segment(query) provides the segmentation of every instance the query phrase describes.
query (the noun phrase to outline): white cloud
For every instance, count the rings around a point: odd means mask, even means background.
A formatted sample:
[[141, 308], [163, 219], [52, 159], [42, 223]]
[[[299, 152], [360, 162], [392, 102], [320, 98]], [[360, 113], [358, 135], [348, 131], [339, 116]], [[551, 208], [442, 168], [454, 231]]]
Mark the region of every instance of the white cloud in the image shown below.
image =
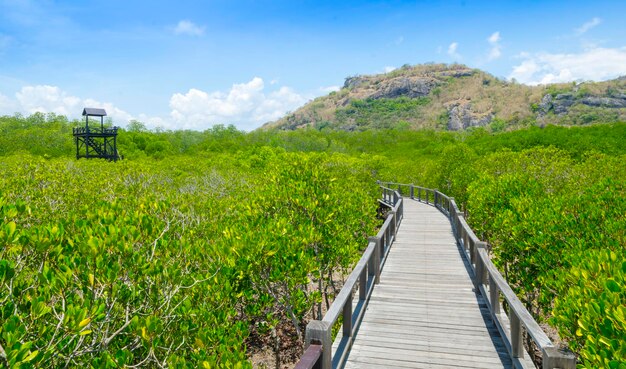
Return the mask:
[[192, 22], [188, 20], [181, 20], [176, 26], [173, 30], [176, 35], [200, 36], [204, 34], [205, 28], [197, 25]]
[[581, 35], [602, 23], [601, 19], [597, 17], [594, 17], [589, 21], [585, 23], [580, 27], [575, 30], [576, 35]]
[[494, 44], [498, 43], [500, 41], [501, 37], [499, 31], [495, 32], [488, 38], [489, 43]]
[[457, 53], [458, 45], [458, 43], [456, 42], [452, 42], [449, 46], [447, 51], [448, 55], [452, 57], [452, 58], [459, 59], [461, 58], [460, 54]]
[[396, 67], [392, 66], [385, 66], [383, 70], [384, 70], [384, 73], [388, 73], [397, 69]]
[[160, 117], [153, 117], [142, 113], [132, 119], [145, 123], [147, 127], [151, 128], [155, 128], [159, 127], [164, 128], [168, 126], [168, 122], [164, 119]]
[[256, 128], [262, 123], [279, 118], [287, 112], [300, 106], [306, 102], [305, 98], [287, 87], [282, 87], [278, 90], [268, 94], [264, 93], [265, 84], [260, 77], [254, 77], [250, 82], [239, 84], [234, 84], [228, 92], [219, 91], [208, 93], [201, 90], [192, 88], [186, 94], [178, 93], [174, 94], [170, 100], [171, 116], [176, 128], [193, 129], [204, 129], [216, 124], [233, 124], [242, 129], [248, 130]]
[[[219, 91], [208, 93], [198, 89], [191, 89], [186, 93], [176, 93], [171, 96], [169, 105], [171, 109], [170, 116], [161, 117], [142, 114], [135, 115], [121, 109], [111, 103], [103, 102], [88, 98], [83, 98], [72, 95], [56, 86], [46, 85], [23, 86], [13, 98], [0, 94], [0, 115], [11, 115], [17, 112], [28, 115], [38, 112], [47, 113], [51, 112], [71, 118], [79, 118], [84, 107], [104, 108], [115, 125], [124, 127], [131, 120], [139, 120], [151, 128], [160, 127], [168, 129], [205, 129], [219, 123], [236, 125], [240, 129], [248, 130], [253, 129], [268, 121], [275, 120], [281, 117], [286, 113], [304, 104], [308, 98], [297, 93], [290, 88], [283, 86], [272, 91], [266, 91], [264, 81], [260, 78], [256, 77], [247, 83], [235, 84], [226, 92]], [[339, 90], [339, 85], [320, 88], [320, 93]]]
[[589, 80], [598, 81], [610, 79], [626, 74], [626, 47], [610, 49], [597, 47], [589, 49], [577, 54], [552, 54], [548, 53], [530, 54], [525, 54], [525, 59], [519, 65], [515, 66], [509, 78], [514, 78], [519, 82], [533, 85], [581, 80]]
[[[67, 116], [69, 118], [79, 118], [84, 107], [92, 107], [103, 108], [107, 111], [108, 117], [112, 118], [116, 125], [125, 126], [129, 120], [138, 118], [119, 108], [110, 103], [97, 101], [89, 98], [85, 99], [71, 95], [56, 86], [44, 85], [36, 85], [34, 86], [24, 86], [15, 95], [15, 99], [11, 99], [3, 95], [0, 95], [0, 114], [5, 114], [10, 115], [17, 112], [28, 115], [38, 112], [47, 113], [54, 113]], [[147, 118], [145, 122], [151, 122]]]
[[333, 86], [321, 87], [319, 89], [320, 92], [326, 94], [333, 92], [339, 91], [341, 88], [340, 86], [334, 85]]
[[487, 39], [491, 47], [488, 57], [489, 61], [497, 59], [501, 57], [501, 47], [499, 43], [501, 39], [500, 32], [498, 31], [496, 32], [495, 32]]

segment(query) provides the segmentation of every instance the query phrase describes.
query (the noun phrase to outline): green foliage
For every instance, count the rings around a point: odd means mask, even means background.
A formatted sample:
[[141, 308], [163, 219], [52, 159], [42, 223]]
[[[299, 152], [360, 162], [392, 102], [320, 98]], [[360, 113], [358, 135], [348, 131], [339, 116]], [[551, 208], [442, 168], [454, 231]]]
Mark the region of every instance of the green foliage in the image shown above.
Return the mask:
[[538, 103], [531, 103], [531, 110], [533, 113], [537, 113], [538, 112], [540, 107]]
[[570, 348], [576, 352], [580, 352], [582, 366], [586, 368], [604, 367], [609, 368], [623, 368], [626, 362], [626, 343], [624, 339], [626, 331], [626, 253], [623, 247], [615, 251], [603, 250], [592, 250], [575, 256], [572, 268], [558, 279], [558, 284], [565, 293], [557, 298], [554, 305], [554, 316], [551, 322], [559, 328], [560, 335], [570, 338]]
[[384, 121], [388, 111], [419, 112], [423, 99], [365, 100], [350, 105], [352, 120], [360, 116], [379, 117], [385, 129], [356, 132], [335, 131], [320, 127], [290, 132], [240, 132], [233, 126], [219, 125], [205, 131], [150, 131], [137, 121], [118, 134], [119, 149], [125, 159], [116, 163], [72, 159], [74, 152], [71, 129], [76, 123], [55, 115], [0, 117], [0, 343], [7, 354], [0, 361], [6, 367], [53, 367], [66, 366], [119, 367], [135, 365], [182, 367], [249, 367], [248, 352], [278, 329], [296, 346], [308, 319], [317, 318], [336, 293], [335, 281], [350, 270], [375, 227], [376, 179], [416, 184], [441, 189], [469, 211], [469, 221], [479, 236], [489, 242], [494, 260], [536, 319], [548, 321], [580, 356], [583, 367], [613, 367], [624, 360], [624, 246], [626, 242], [626, 123], [579, 127], [537, 127], [495, 134], [484, 127], [465, 132], [407, 131], [410, 120]]
[[414, 120], [416, 116], [421, 115], [421, 107], [429, 103], [430, 99], [426, 97], [418, 98], [412, 98], [400, 97], [392, 99], [385, 98], [379, 99], [353, 100], [347, 107], [337, 110], [336, 115], [336, 119], [339, 125], [354, 124], [361, 129], [371, 129], [392, 128], [402, 121]]
[[561, 84], [553, 84], [555, 85], [550, 85], [545, 89], [546, 94], [550, 94], [552, 97], [556, 97], [557, 95], [570, 93], [572, 90], [572, 86]]
[[127, 125], [126, 130], [129, 132], [147, 132], [148, 130], [144, 123], [141, 122], [136, 120], [131, 120]]
[[507, 126], [507, 123], [502, 119], [498, 118], [494, 118], [489, 125], [490, 130], [495, 133], [503, 131]]
[[[551, 322], [558, 328], [561, 335], [582, 356], [586, 368], [605, 367], [612, 360], [623, 360], [623, 348], [611, 344], [607, 347], [597, 342], [608, 342], [626, 336], [626, 325], [609, 325], [600, 316], [619, 320], [619, 310], [626, 300], [624, 294], [608, 295], [602, 287], [614, 287], [615, 268], [609, 265], [603, 266], [599, 260], [610, 258], [619, 268], [626, 259], [624, 252], [626, 221], [623, 216], [626, 209], [626, 171], [623, 165], [624, 155], [614, 158], [596, 154], [590, 154], [577, 163], [564, 152], [556, 149], [535, 148], [517, 152], [495, 153], [485, 158], [479, 166], [480, 177], [468, 188], [470, 220], [479, 237], [489, 240], [496, 263], [501, 269], [522, 300], [538, 319], [552, 315]], [[607, 254], [597, 254], [600, 249]]]
[[76, 122], [70, 122], [63, 116], [59, 116], [52, 113], [45, 115], [41, 113], [36, 113], [28, 117], [24, 117], [20, 115], [10, 116], [0, 116], [0, 155], [8, 155], [21, 152], [29, 152], [36, 155], [51, 157], [58, 157], [68, 155], [74, 147], [72, 133], [72, 127]]
[[140, 364], [179, 367], [247, 367], [246, 337], [263, 335], [273, 328], [302, 330], [305, 319], [320, 301], [335, 293], [331, 282], [337, 272], [352, 266], [375, 227], [375, 186], [364, 161], [341, 155], [291, 153], [264, 147], [256, 155], [217, 155], [210, 160], [184, 156], [164, 162], [145, 159], [115, 163], [61, 159], [47, 161], [26, 155], [3, 157], [0, 164], [0, 219], [0, 302], [0, 339], [9, 367], [51, 367], [89, 365], [100, 367], [117, 367]]

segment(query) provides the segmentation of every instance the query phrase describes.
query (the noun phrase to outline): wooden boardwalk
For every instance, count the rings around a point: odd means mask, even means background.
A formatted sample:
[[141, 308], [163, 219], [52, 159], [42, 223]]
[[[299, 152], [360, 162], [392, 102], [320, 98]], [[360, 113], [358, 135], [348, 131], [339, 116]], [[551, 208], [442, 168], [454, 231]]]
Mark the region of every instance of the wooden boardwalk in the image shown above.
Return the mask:
[[450, 221], [437, 208], [405, 198], [404, 207], [404, 218], [398, 230], [394, 244], [390, 250], [381, 273], [380, 282], [372, 292], [368, 306], [351, 348], [345, 368], [512, 368], [511, 359], [494, 323], [491, 318], [485, 299], [475, 292], [470, 265], [462, 248], [458, 246], [453, 235]]
[[[507, 368], [526, 369], [535, 368], [523, 344], [531, 340], [536, 348], [533, 352], [541, 355], [542, 369], [576, 369], [577, 356], [571, 351], [557, 347], [534, 319], [490, 259], [485, 243], [477, 237], [453, 199], [435, 189], [429, 189], [411, 184], [381, 183], [382, 195], [380, 204], [389, 211], [377, 235], [369, 238], [368, 245], [323, 318], [309, 321], [305, 333], [305, 350], [295, 369], [380, 368]], [[338, 333], [333, 342], [333, 331]]]

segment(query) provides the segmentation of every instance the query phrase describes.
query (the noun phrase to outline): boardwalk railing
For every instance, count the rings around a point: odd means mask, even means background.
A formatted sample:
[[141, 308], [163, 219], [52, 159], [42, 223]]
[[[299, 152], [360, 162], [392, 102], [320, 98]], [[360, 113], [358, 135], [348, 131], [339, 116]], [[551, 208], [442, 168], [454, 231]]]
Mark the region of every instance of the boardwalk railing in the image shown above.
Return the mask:
[[[523, 358], [526, 353], [524, 346], [524, 331], [530, 336], [542, 353], [542, 369], [576, 369], [576, 357], [572, 352], [560, 349], [554, 345], [519, 299], [490, 259], [487, 251], [485, 242], [480, 241], [468, 224], [463, 213], [459, 209], [454, 199], [434, 189], [430, 189], [409, 184], [382, 183], [388, 190], [434, 206], [447, 216], [450, 220], [455, 238], [468, 254], [474, 275], [474, 284], [487, 301], [491, 316], [498, 329], [508, 351], [516, 366], [520, 365], [519, 358]], [[506, 301], [507, 311], [503, 310], [501, 301]]]
[[[374, 287], [380, 280], [380, 273], [399, 226], [403, 217], [403, 199], [400, 193], [389, 188], [382, 187], [382, 199], [378, 201], [389, 210], [382, 226], [377, 235], [369, 238], [368, 246], [339, 293], [321, 321], [317, 320], [310, 321], [306, 327], [305, 340], [305, 353], [296, 365], [295, 369], [309, 369], [314, 368], [329, 369], [343, 366], [353, 342], [353, 338], [357, 331]], [[340, 341], [335, 351], [333, 352], [332, 328], [338, 320], [342, 316], [342, 333]], [[353, 296], [357, 285], [359, 293], [357, 303], [353, 305]]]
[[112, 134], [117, 134], [118, 128], [119, 127], [105, 127], [101, 128], [95, 127], [73, 127], [73, 134], [77, 135], [78, 134], [97, 134], [95, 135], [104, 134], [109, 134], [114, 135]]

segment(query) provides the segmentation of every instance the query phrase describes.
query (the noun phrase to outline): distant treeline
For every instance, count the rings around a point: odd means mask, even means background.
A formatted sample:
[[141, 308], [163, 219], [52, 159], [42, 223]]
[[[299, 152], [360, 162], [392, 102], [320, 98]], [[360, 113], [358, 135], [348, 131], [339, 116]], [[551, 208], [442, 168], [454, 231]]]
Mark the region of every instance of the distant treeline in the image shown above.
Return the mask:
[[[539, 146], [551, 146], [561, 149], [578, 158], [585, 153], [592, 151], [614, 155], [625, 153], [626, 123], [602, 124], [580, 127], [547, 126], [543, 128], [536, 127], [495, 134], [484, 128], [477, 128], [462, 132], [454, 132], [427, 130], [412, 131], [400, 129], [385, 129], [354, 132], [308, 129], [293, 131], [253, 131], [248, 133], [239, 130], [233, 125], [216, 125], [204, 131], [180, 130], [150, 130], [142, 122], [132, 121], [119, 131], [118, 148], [120, 155], [126, 159], [136, 159], [146, 157], [161, 159], [171, 155], [185, 155], [216, 152], [236, 152], [264, 146], [279, 147], [288, 151], [362, 153], [401, 155], [410, 152], [410, 156], [437, 156], [451, 143], [468, 145], [478, 156], [504, 149], [516, 151]], [[85, 124], [77, 119], [71, 121], [61, 115], [36, 113], [29, 116], [0, 116], [0, 156], [23, 152], [45, 157], [57, 157], [74, 156], [75, 148], [71, 128]]]

